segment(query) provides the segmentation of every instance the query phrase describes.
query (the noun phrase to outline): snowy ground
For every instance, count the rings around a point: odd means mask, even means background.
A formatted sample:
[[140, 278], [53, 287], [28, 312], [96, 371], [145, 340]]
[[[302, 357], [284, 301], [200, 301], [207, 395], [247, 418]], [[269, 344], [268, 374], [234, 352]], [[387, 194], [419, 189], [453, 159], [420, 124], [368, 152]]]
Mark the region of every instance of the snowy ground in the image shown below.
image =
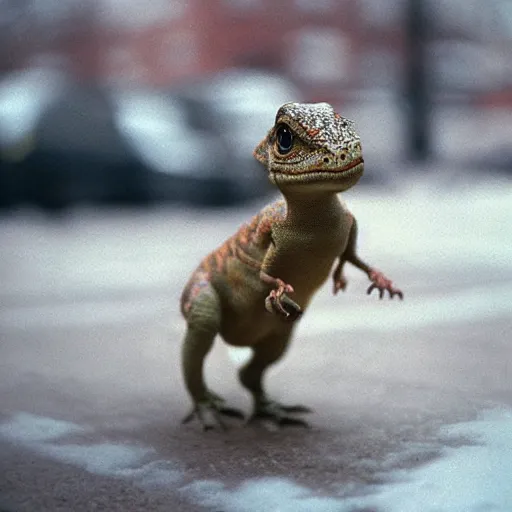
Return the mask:
[[[454, 185], [415, 179], [390, 192], [355, 189], [345, 197], [361, 225], [361, 254], [391, 275], [407, 294], [403, 302], [380, 302], [365, 295], [365, 278], [351, 270], [348, 291], [333, 299], [328, 286], [322, 290], [298, 330], [296, 344], [270, 377], [268, 386], [276, 396], [291, 401], [305, 401], [314, 408], [311, 431], [272, 432], [233, 425], [228, 434], [202, 433], [197, 427], [183, 428], [178, 421], [188, 406], [181, 384], [177, 360], [183, 327], [176, 306], [182, 284], [201, 256], [231, 233], [255, 208], [226, 212], [166, 211], [114, 214], [80, 212], [56, 223], [24, 214], [0, 222], [0, 448], [4, 455], [0, 464], [0, 505], [6, 510], [90, 510], [102, 504], [107, 510], [208, 510], [229, 512], [284, 511], [475, 512], [512, 510], [512, 382], [511, 378], [512, 290], [511, 183], [472, 178]], [[210, 359], [208, 377], [215, 389], [239, 406], [249, 406], [233, 375], [244, 351], [228, 351], [220, 343]]]
[[[347, 512], [361, 510], [424, 512], [451, 512], [510, 511], [512, 506], [512, 487], [509, 482], [512, 471], [512, 410], [497, 409], [482, 413], [477, 420], [443, 427], [439, 432], [438, 443], [412, 444], [382, 462], [377, 468], [387, 483], [359, 488], [356, 497], [352, 486], [341, 487], [337, 496], [317, 496], [314, 489], [299, 485], [287, 477], [265, 477], [248, 479], [235, 488], [229, 488], [220, 480], [199, 480], [187, 485], [182, 485], [182, 474], [177, 463], [169, 460], [150, 460], [156, 455], [153, 447], [104, 442], [96, 444], [57, 444], [58, 440], [71, 434], [87, 432], [88, 428], [71, 423], [22, 413], [0, 426], [0, 436], [7, 441], [24, 445], [38, 454], [64, 463], [78, 466], [96, 475], [120, 478], [144, 489], [157, 491], [175, 485], [192, 503], [230, 512], [289, 511]], [[409, 465], [411, 458], [421, 456], [426, 452], [436, 452], [439, 457], [434, 461], [412, 469], [394, 469], [402, 464]], [[457, 446], [449, 446], [455, 441]]]

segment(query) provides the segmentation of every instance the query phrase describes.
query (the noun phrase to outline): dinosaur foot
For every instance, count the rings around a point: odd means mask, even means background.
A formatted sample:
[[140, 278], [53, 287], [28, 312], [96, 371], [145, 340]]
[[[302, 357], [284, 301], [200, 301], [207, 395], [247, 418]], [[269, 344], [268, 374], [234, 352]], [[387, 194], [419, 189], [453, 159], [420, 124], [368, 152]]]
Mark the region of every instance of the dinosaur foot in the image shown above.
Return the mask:
[[208, 391], [206, 399], [195, 403], [191, 411], [185, 417], [182, 421], [184, 425], [196, 417], [197, 417], [202, 425], [204, 430], [212, 430], [220, 427], [221, 429], [226, 430], [227, 426], [223, 420], [223, 416], [244, 420], [245, 418], [244, 414], [238, 409], [229, 407], [225, 405], [225, 400], [214, 392]]
[[279, 428], [287, 426], [297, 426], [306, 428], [310, 428], [308, 422], [300, 418], [294, 417], [294, 415], [301, 414], [312, 413], [311, 409], [305, 406], [299, 405], [283, 405], [271, 400], [267, 400], [257, 403], [253, 415], [249, 418], [248, 423], [251, 423], [261, 421], [267, 423], [276, 428]]

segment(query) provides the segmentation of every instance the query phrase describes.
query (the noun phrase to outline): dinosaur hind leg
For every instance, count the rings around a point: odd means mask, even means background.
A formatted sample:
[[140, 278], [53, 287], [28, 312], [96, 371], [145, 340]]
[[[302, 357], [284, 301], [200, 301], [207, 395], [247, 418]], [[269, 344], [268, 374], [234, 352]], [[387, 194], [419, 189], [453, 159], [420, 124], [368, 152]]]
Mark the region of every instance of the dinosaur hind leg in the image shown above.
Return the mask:
[[221, 417], [223, 415], [244, 418], [243, 414], [239, 411], [225, 406], [224, 401], [219, 395], [207, 389], [204, 379], [204, 362], [207, 355], [213, 346], [214, 340], [219, 330], [221, 319], [221, 311], [220, 300], [211, 283], [202, 283], [200, 291], [189, 304], [186, 315], [187, 323], [187, 329], [182, 347], [182, 370], [187, 390], [193, 401], [192, 411], [183, 419], [184, 424], [197, 416], [205, 430], [219, 426], [224, 427]]
[[239, 377], [242, 384], [253, 395], [254, 409], [250, 421], [266, 420], [278, 427], [289, 425], [308, 427], [307, 422], [291, 415], [310, 412], [310, 409], [301, 405], [283, 405], [269, 398], [264, 389], [263, 380], [266, 370], [283, 356], [291, 340], [292, 329], [290, 328], [285, 331], [270, 336], [252, 347], [253, 353], [252, 357], [246, 365], [239, 371]]

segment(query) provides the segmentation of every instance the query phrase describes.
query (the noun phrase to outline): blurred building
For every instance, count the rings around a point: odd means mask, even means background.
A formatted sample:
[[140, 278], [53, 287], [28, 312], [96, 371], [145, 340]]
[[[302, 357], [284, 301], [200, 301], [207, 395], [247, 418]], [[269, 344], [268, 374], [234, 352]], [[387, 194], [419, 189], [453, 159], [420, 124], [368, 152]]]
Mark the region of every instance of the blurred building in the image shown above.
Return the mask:
[[[125, 82], [160, 86], [174, 84], [232, 67], [254, 67], [277, 71], [291, 78], [311, 101], [318, 98], [339, 103], [345, 94], [358, 90], [386, 89], [400, 86], [405, 63], [404, 40], [404, 17], [406, 0], [227, 0], [149, 0], [143, 3], [136, 0], [67, 0], [0, 0], [2, 52], [0, 69], [4, 71], [26, 66], [38, 59], [52, 59], [69, 68], [79, 78], [92, 81]], [[508, 0], [425, 0], [430, 28], [429, 45], [430, 66], [433, 85], [447, 93], [469, 93], [486, 96], [484, 101], [509, 99], [512, 85], [512, 2]]]

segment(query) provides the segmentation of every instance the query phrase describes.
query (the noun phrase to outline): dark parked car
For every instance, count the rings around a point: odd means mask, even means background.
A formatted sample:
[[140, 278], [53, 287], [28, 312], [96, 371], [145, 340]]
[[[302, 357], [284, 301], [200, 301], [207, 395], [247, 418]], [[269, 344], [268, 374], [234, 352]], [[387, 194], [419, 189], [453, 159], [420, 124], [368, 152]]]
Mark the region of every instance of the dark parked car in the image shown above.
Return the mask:
[[50, 105], [54, 102], [65, 86], [67, 80], [65, 75], [57, 71], [41, 68], [16, 72], [3, 77], [0, 81], [0, 207], [13, 206], [25, 200], [25, 182], [22, 169], [26, 158], [33, 150], [36, 143], [35, 130], [41, 116]]
[[229, 170], [227, 147], [222, 137], [201, 127], [191, 126], [185, 103], [167, 92], [152, 89], [107, 87], [64, 80], [49, 84], [45, 74], [27, 80], [31, 72], [26, 72], [7, 86], [0, 85], [0, 142], [2, 151], [0, 183], [4, 205], [27, 202], [51, 209], [61, 208], [80, 202], [104, 202], [145, 203], [159, 201], [177, 201], [195, 204], [232, 204], [247, 198], [242, 186], [246, 181]]
[[147, 181], [147, 173], [137, 154], [122, 136], [115, 123], [112, 105], [108, 96], [99, 87], [79, 84], [74, 84], [65, 90], [41, 117], [35, 131], [36, 143], [34, 149], [25, 160], [24, 165], [27, 198], [31, 202], [48, 207], [59, 207], [84, 202], [139, 202], [148, 200]]
[[112, 106], [108, 97], [99, 87], [76, 83], [70, 80], [63, 75], [49, 70], [39, 69], [22, 72], [7, 78], [0, 86], [0, 118], [3, 172], [4, 179], [9, 185], [4, 191], [4, 204], [28, 203], [55, 210], [82, 201], [139, 201], [148, 197], [145, 188], [146, 173], [137, 156], [119, 132], [114, 122]]
[[189, 122], [189, 114], [183, 102], [166, 92], [158, 90], [145, 90], [130, 88], [118, 88], [110, 91], [109, 96], [114, 106], [114, 121], [119, 132], [148, 169], [147, 188], [150, 199], [159, 201], [168, 200], [182, 201], [195, 204], [231, 204], [243, 199], [238, 189], [236, 181], [227, 173], [227, 151], [222, 139], [207, 130], [191, 126]]

